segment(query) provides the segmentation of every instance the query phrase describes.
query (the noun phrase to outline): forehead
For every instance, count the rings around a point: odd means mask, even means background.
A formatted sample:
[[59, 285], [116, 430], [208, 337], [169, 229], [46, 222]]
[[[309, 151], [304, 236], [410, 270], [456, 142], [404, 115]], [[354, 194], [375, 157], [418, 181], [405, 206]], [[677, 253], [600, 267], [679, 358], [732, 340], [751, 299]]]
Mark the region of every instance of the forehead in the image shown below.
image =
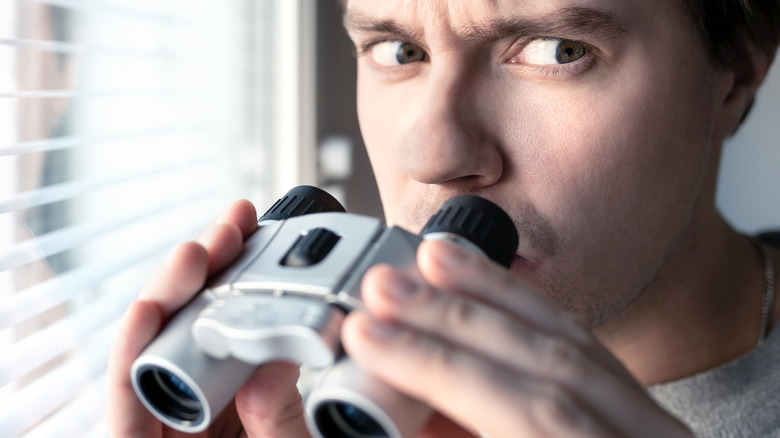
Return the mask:
[[450, 29], [455, 31], [478, 27], [486, 28], [496, 23], [518, 20], [534, 20], [539, 23], [552, 23], [575, 22], [581, 25], [590, 21], [597, 25], [613, 25], [620, 29], [639, 30], [648, 28], [652, 25], [665, 27], [684, 26], [694, 27], [687, 17], [681, 0], [468, 0], [345, 0], [346, 6], [345, 24], [348, 30], [363, 19], [386, 21], [400, 24], [409, 29], [416, 28], [422, 33], [435, 29]]

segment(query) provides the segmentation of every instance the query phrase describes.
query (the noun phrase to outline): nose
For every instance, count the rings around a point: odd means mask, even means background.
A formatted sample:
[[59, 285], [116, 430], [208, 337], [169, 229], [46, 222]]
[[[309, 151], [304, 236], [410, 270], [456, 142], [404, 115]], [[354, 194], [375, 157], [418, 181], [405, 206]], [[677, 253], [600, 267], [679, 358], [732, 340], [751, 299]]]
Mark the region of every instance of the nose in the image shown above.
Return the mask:
[[479, 81], [468, 70], [450, 66], [436, 66], [432, 65], [425, 90], [419, 103], [418, 111], [401, 147], [399, 160], [402, 169], [410, 178], [425, 184], [466, 184], [472, 189], [489, 186], [501, 180], [504, 165], [501, 150], [490, 131], [486, 112], [479, 110], [490, 102], [480, 101]]

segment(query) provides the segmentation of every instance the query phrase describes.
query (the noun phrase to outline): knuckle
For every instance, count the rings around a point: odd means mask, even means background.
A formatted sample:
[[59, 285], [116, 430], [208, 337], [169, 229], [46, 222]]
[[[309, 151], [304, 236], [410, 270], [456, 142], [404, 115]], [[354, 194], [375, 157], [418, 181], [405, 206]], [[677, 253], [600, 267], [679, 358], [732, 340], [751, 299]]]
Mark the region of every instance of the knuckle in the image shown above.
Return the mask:
[[440, 341], [429, 338], [424, 338], [418, 335], [412, 335], [409, 341], [414, 343], [420, 351], [425, 363], [433, 369], [437, 370], [439, 375], [448, 370], [452, 370], [456, 364], [456, 354], [452, 348]]
[[232, 223], [222, 223], [216, 224], [214, 226], [216, 230], [215, 235], [216, 233], [219, 239], [225, 239], [238, 240], [239, 242], [243, 241], [242, 233], [238, 226]]
[[443, 320], [444, 326], [461, 327], [466, 327], [472, 324], [477, 315], [478, 311], [474, 302], [458, 297], [448, 300], [443, 315]]
[[559, 429], [565, 429], [574, 430], [586, 421], [586, 416], [584, 412], [580, 407], [575, 397], [568, 389], [561, 385], [555, 384], [549, 384], [542, 387], [532, 403], [531, 407], [535, 421], [539, 425], [541, 430], [548, 430], [552, 427]]
[[205, 267], [208, 260], [208, 253], [205, 247], [197, 242], [190, 241], [184, 242], [178, 244], [171, 253], [162, 268], [168, 267], [171, 269], [193, 266]]
[[542, 359], [543, 368], [552, 378], [566, 382], [578, 382], [588, 378], [588, 363], [581, 349], [576, 345], [561, 338], [545, 337], [543, 338], [537, 336], [539, 357]]

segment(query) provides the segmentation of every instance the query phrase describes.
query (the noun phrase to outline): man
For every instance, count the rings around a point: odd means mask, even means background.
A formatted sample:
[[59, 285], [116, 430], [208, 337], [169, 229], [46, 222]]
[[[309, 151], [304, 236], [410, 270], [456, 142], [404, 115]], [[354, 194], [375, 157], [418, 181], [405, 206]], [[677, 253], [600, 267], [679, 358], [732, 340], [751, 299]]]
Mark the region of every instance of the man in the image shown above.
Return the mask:
[[[510, 274], [465, 250], [440, 242], [424, 242], [417, 256], [425, 283], [385, 266], [373, 269], [364, 279], [363, 296], [368, 310], [350, 313], [341, 332], [347, 352], [363, 367], [398, 389], [431, 404], [438, 412], [422, 435], [444, 437], [483, 435], [494, 437], [543, 436], [691, 436], [690, 428], [703, 435], [778, 436], [780, 422], [764, 398], [779, 386], [776, 367], [758, 368], [754, 363], [780, 357], [780, 335], [770, 331], [780, 316], [779, 303], [770, 306], [778, 252], [735, 232], [713, 207], [721, 146], [746, 114], [778, 48], [778, 1], [716, 2], [685, 0], [455, 1], [433, 0], [347, 1], [344, 21], [358, 54], [358, 115], [389, 223], [415, 231], [447, 198], [460, 193], [478, 194], [500, 204], [515, 220], [521, 241]], [[116, 435], [158, 436], [163, 430], [134, 397], [129, 381], [129, 365], [170, 316], [214, 273], [239, 254], [242, 239], [254, 230], [256, 212], [244, 201], [227, 211], [197, 242], [181, 245], [129, 310], [110, 364], [110, 423]], [[295, 365], [273, 364], [259, 368], [211, 432], [276, 437], [306, 437]], [[729, 373], [743, 377], [744, 387], [726, 390]]]

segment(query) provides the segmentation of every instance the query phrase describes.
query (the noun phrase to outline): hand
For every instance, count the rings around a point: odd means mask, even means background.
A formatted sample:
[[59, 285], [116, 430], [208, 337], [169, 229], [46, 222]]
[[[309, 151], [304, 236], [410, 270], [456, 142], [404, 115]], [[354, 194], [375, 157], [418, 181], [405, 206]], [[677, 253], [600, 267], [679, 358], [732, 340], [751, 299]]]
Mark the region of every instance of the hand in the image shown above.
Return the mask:
[[[108, 375], [108, 421], [112, 437], [126, 437], [197, 436], [177, 432], [166, 427], [148, 412], [138, 399], [132, 388], [130, 374], [131, 364], [159, 332], [173, 313], [190, 300], [204, 285], [207, 278], [222, 269], [241, 253], [244, 239], [255, 230], [257, 217], [254, 206], [246, 201], [239, 201], [232, 206], [195, 241], [179, 245], [164, 264], [144, 286], [137, 301], [131, 304], [125, 315], [109, 360]], [[305, 427], [301, 397], [296, 386], [299, 366], [285, 363], [274, 363], [261, 366], [239, 391], [234, 400], [215, 421], [209, 430], [199, 435], [270, 437], [278, 438], [287, 437], [296, 438], [309, 436]]]
[[[425, 282], [387, 266], [376, 266], [364, 277], [362, 295], [368, 312], [354, 310], [345, 322], [342, 333], [346, 352], [367, 371], [376, 375], [400, 391], [422, 400], [469, 431], [495, 438], [576, 436], [581, 437], [670, 437], [691, 436], [684, 426], [654, 403], [629, 373], [575, 316], [562, 310], [534, 291], [519, 278], [482, 257], [451, 244], [439, 241], [426, 241], [419, 247], [418, 264]], [[448, 436], [431, 423], [423, 436]]]

